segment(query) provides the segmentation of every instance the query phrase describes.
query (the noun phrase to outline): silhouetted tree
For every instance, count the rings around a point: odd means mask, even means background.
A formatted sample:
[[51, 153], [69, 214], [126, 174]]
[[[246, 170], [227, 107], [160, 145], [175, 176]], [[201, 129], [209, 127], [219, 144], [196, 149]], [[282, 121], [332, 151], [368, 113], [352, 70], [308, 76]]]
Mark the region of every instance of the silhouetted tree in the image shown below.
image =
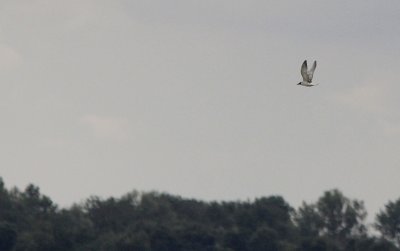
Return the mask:
[[12, 250], [16, 243], [17, 237], [17, 233], [15, 229], [15, 227], [8, 223], [4, 222], [0, 222], [0, 251], [7, 251]]
[[375, 226], [379, 230], [383, 237], [394, 242], [398, 246], [400, 246], [400, 199], [396, 200], [398, 201], [393, 202], [389, 202], [385, 205], [385, 209], [381, 211], [377, 214], [376, 220], [377, 222]]
[[399, 239], [399, 201], [389, 203], [377, 217], [377, 228], [386, 239], [367, 235], [363, 220], [366, 214], [362, 202], [348, 199], [338, 190], [327, 191], [314, 205], [305, 203], [295, 212], [281, 196], [260, 197], [252, 201], [208, 202], [155, 192], [145, 193], [132, 192], [118, 198], [109, 198], [91, 197], [83, 203], [68, 208], [60, 209], [46, 196], [41, 194], [39, 187], [30, 184], [22, 192], [15, 188], [7, 191], [0, 177], [0, 251], [158, 251], [187, 251], [260, 251], [400, 251], [394, 244]]
[[279, 250], [279, 245], [278, 240], [280, 239], [277, 232], [270, 228], [266, 227], [260, 227], [262, 228], [258, 228], [250, 238], [249, 241], [249, 246], [248, 250], [257, 251], [274, 251]]
[[298, 230], [299, 230], [301, 235], [305, 237], [313, 238], [318, 237], [324, 226], [323, 220], [321, 215], [319, 213], [316, 204], [310, 205], [306, 203], [304, 201], [303, 204], [298, 210], [296, 213], [294, 218], [298, 226]]
[[319, 198], [316, 204], [308, 205], [305, 203], [299, 209], [295, 218], [298, 226], [301, 233], [308, 237], [322, 236], [326, 236], [333, 240], [339, 248], [343, 249], [346, 244], [346, 240], [358, 236], [363, 236], [366, 232], [366, 228], [363, 222], [366, 216], [366, 211], [362, 202], [357, 200], [351, 200], [346, 197], [339, 191], [335, 189], [335, 190], [325, 192], [323, 196]]

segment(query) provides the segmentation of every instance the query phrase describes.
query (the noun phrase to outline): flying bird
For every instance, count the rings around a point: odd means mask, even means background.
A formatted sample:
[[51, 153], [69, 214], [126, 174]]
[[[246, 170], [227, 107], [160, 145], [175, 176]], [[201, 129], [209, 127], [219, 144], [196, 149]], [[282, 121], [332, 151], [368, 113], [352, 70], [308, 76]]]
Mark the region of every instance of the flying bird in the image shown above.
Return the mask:
[[317, 85], [312, 83], [313, 75], [316, 68], [317, 63], [315, 60], [310, 70], [308, 70], [307, 64], [307, 60], [305, 60], [302, 65], [301, 68], [301, 73], [303, 80], [302, 82], [298, 83], [298, 85], [306, 86], [307, 87], [311, 87]]

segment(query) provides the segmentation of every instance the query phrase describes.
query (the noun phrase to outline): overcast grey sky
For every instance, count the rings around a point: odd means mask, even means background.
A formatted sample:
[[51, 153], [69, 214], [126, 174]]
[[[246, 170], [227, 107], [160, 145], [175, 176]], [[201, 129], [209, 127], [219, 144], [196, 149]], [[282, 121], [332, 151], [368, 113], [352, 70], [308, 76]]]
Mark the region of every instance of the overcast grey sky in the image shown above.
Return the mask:
[[[152, 1], [108, 0], [5, 0], [0, 2], [0, 55], [1, 175], [8, 186], [24, 187], [32, 182], [57, 203], [66, 206], [92, 195], [118, 196], [134, 189], [163, 191], [187, 197], [210, 200], [235, 200], [280, 194], [294, 207], [304, 201], [313, 202], [327, 189], [338, 188], [350, 197], [364, 200], [371, 215], [388, 201], [400, 198], [400, 85], [400, 28], [399, 24], [400, 2], [396, 0], [313, 1], [221, 0], [156, 0]], [[313, 80], [321, 85], [313, 88], [300, 87], [300, 65], [304, 59], [319, 61]]]

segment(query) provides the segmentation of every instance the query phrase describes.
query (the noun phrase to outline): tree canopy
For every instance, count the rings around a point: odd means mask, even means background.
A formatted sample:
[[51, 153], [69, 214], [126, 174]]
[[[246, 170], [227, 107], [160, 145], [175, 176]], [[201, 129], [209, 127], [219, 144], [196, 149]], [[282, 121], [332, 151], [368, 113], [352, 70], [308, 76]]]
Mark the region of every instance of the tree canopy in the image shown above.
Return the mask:
[[400, 221], [400, 200], [388, 203], [382, 211], [377, 215], [376, 228], [382, 235], [369, 235], [364, 221], [366, 212], [362, 201], [348, 198], [338, 190], [326, 191], [315, 203], [305, 203], [296, 210], [280, 196], [269, 196], [247, 201], [216, 201], [208, 202], [192, 199], [188, 199], [164, 193], [134, 191], [117, 198], [102, 198], [93, 196], [80, 203], [67, 208], [60, 208], [47, 196], [41, 194], [39, 187], [31, 184], [22, 191], [16, 188], [7, 190], [0, 177], [0, 251], [128, 251], [184, 251], [188, 250], [211, 251], [322, 251], [349, 250], [375, 251], [380, 250], [399, 251]]
[[381, 233], [383, 237], [389, 240], [394, 242], [397, 246], [400, 246], [400, 199], [396, 200], [398, 201], [393, 202], [389, 201], [387, 205], [385, 205], [385, 209], [380, 212], [377, 216], [377, 220], [376, 227]]

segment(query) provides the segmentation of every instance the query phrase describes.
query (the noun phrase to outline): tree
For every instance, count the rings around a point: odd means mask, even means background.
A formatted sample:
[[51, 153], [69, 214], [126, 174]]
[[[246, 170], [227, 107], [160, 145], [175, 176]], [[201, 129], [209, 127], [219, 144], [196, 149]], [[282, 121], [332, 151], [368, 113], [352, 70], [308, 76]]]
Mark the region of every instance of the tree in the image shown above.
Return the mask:
[[303, 203], [302, 207], [299, 208], [295, 215], [295, 220], [298, 226], [298, 230], [299, 230], [301, 235], [305, 237], [318, 237], [323, 227], [323, 220], [320, 214], [318, 213], [316, 204], [310, 205], [304, 202]]
[[[131, 233], [127, 233], [122, 236], [118, 241], [115, 246], [116, 246], [116, 250], [121, 251], [142, 251], [159, 250], [161, 251], [161, 249], [154, 249], [150, 247], [150, 241], [148, 236], [145, 232], [141, 231], [143, 232]], [[174, 249], [168, 249], [171, 250], [176, 250]]]
[[325, 192], [323, 196], [319, 198], [316, 204], [308, 205], [304, 203], [302, 207], [300, 207], [296, 215], [295, 220], [303, 237], [308, 237], [325, 236], [332, 240], [338, 246], [343, 249], [346, 244], [346, 240], [352, 237], [361, 236], [366, 233], [366, 228], [363, 222], [366, 216], [366, 211], [362, 201], [355, 200], [351, 200], [346, 197], [339, 191], [337, 189]]
[[196, 225], [192, 225], [188, 224], [185, 228], [179, 229], [176, 234], [179, 239], [179, 245], [181, 248], [181, 250], [204, 251], [210, 251], [215, 249], [216, 241], [214, 236], [215, 236], [211, 229], [207, 229], [207, 226]]
[[390, 202], [377, 218], [377, 227], [385, 238], [367, 236], [363, 220], [366, 214], [362, 202], [348, 199], [338, 190], [326, 191], [316, 203], [310, 204], [305, 203], [295, 212], [281, 196], [260, 197], [253, 201], [207, 202], [157, 192], [143, 193], [133, 192], [119, 198], [107, 198], [91, 197], [82, 204], [59, 210], [49, 197], [41, 194], [37, 186], [29, 185], [22, 192], [15, 188], [7, 191], [0, 177], [0, 251], [84, 251], [88, 250], [109, 251], [161, 251], [165, 250], [232, 251], [236, 250], [251, 251], [263, 250], [284, 251], [400, 251], [393, 243], [399, 243], [400, 200], [394, 203]]
[[166, 228], [158, 228], [160, 229], [155, 229], [155, 230], [151, 235], [151, 250], [163, 251], [176, 250], [176, 251], [180, 250], [180, 249], [177, 238], [176, 239], [175, 233], [171, 232], [170, 229]]
[[135, 220], [136, 213], [137, 197], [137, 193], [131, 193], [118, 199], [112, 197], [106, 200], [102, 200], [98, 197], [95, 196], [88, 199], [86, 202], [84, 207], [90, 219], [93, 223], [96, 230], [101, 231], [105, 231], [109, 230], [117, 232], [122, 231], [129, 226], [129, 224]]
[[68, 209], [64, 209], [58, 212], [56, 216], [52, 220], [53, 228], [53, 232], [56, 244], [58, 248], [57, 251], [66, 251], [73, 250], [74, 247], [82, 245], [89, 242], [93, 239], [95, 235], [93, 229], [93, 225], [88, 216], [84, 212], [81, 207], [75, 205]]
[[277, 232], [270, 228], [266, 227], [261, 227], [252, 235], [249, 242], [249, 246], [248, 250], [257, 251], [274, 251], [279, 250], [278, 237], [278, 236]]
[[376, 218], [377, 222], [375, 226], [382, 235], [385, 238], [393, 242], [398, 246], [400, 246], [400, 199], [396, 200], [398, 201], [393, 202], [389, 201], [388, 205], [385, 205], [385, 209], [378, 214]]
[[41, 216], [45, 216], [56, 211], [56, 207], [53, 203], [50, 198], [46, 196], [41, 194], [40, 191], [39, 187], [36, 186], [32, 184], [29, 184], [21, 195], [21, 201], [26, 209], [30, 211], [30, 213], [36, 217]]
[[325, 192], [323, 197], [321, 197], [317, 203], [318, 211], [323, 221], [323, 227], [322, 231], [328, 235], [340, 239], [349, 237], [352, 235], [359, 235], [365, 233], [366, 229], [363, 223], [366, 216], [366, 211], [362, 201], [348, 199], [339, 191], [335, 189], [335, 190]]
[[225, 234], [223, 238], [223, 244], [224, 246], [233, 250], [246, 250], [247, 248], [247, 244], [250, 234], [246, 231], [241, 231], [238, 229], [230, 229], [226, 231], [225, 230]]
[[0, 251], [7, 251], [12, 250], [16, 243], [17, 235], [15, 228], [10, 224], [5, 222], [1, 222], [0, 225]]

